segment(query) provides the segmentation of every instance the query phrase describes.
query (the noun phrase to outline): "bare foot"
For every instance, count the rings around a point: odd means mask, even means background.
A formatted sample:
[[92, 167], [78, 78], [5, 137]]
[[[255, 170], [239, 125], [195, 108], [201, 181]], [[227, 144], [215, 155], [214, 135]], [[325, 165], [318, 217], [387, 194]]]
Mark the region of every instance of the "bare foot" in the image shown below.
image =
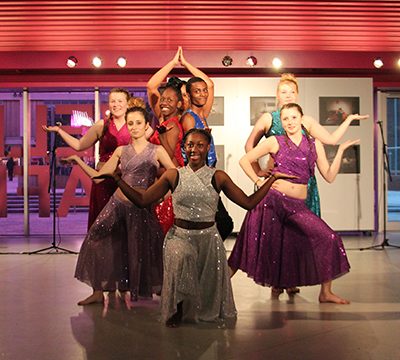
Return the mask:
[[87, 305], [97, 303], [102, 303], [103, 301], [103, 293], [100, 291], [95, 291], [94, 293], [85, 299], [78, 302], [78, 305]]
[[350, 301], [349, 301], [338, 296], [331, 292], [330, 293], [320, 294], [319, 297], [319, 302], [322, 303], [327, 303], [346, 304], [350, 304]]

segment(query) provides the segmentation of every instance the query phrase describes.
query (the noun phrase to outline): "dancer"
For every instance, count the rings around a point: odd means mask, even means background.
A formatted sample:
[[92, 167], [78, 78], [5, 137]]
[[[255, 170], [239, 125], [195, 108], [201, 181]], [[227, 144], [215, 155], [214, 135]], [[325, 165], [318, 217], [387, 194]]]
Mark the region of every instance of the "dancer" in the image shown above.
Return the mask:
[[349, 271], [349, 265], [341, 238], [320, 218], [308, 209], [305, 202], [307, 194], [307, 184], [310, 177], [314, 175], [315, 163], [326, 181], [332, 182], [338, 173], [344, 150], [359, 141], [347, 141], [339, 146], [336, 156], [331, 165], [327, 161], [323, 146], [320, 142], [303, 133], [302, 122], [303, 112], [299, 105], [290, 103], [283, 106], [281, 110], [281, 123], [287, 135], [269, 137], [250, 151], [240, 160], [240, 164], [245, 172], [257, 186], [262, 182], [250, 164], [269, 153], [275, 161], [275, 170], [298, 176], [298, 179], [278, 181], [260, 204], [246, 215], [229, 260], [229, 265], [233, 270], [241, 269], [258, 284], [271, 286], [276, 289], [291, 288], [298, 286], [321, 284], [319, 302], [332, 302], [346, 305], [348, 301], [334, 294], [331, 288], [332, 280]]
[[[46, 131], [51, 132], [55, 132], [65, 141], [67, 145], [77, 151], [82, 151], [91, 147], [99, 140], [99, 161], [97, 165], [98, 171], [112, 155], [115, 149], [119, 146], [128, 144], [131, 138], [126, 126], [125, 117], [125, 113], [128, 107], [128, 102], [131, 96], [127, 90], [120, 88], [113, 88], [109, 94], [109, 109], [111, 113], [110, 117], [104, 120], [100, 120], [90, 127], [86, 133], [79, 139], [69, 134], [60, 126], [41, 126]], [[103, 182], [92, 184], [90, 196], [88, 220], [88, 230], [97, 217], [116, 189], [115, 183], [109, 179]], [[144, 103], [142, 99], [133, 100], [132, 105], [137, 101], [136, 106], [142, 106]]]
[[178, 326], [182, 318], [194, 320], [212, 321], [236, 316], [224, 245], [217, 231], [214, 220], [220, 191], [224, 192], [228, 198], [243, 208], [251, 209], [265, 196], [271, 185], [276, 179], [289, 177], [287, 175], [276, 173], [265, 182], [256, 193], [248, 196], [236, 186], [225, 172], [206, 166], [207, 153], [209, 149], [211, 137], [207, 131], [200, 129], [192, 129], [185, 135], [184, 144], [189, 163], [186, 167], [167, 170], [157, 182], [144, 192], [137, 191], [124, 182], [118, 175], [113, 175], [124, 194], [138, 206], [147, 206], [171, 190], [173, 200], [175, 216], [174, 226], [169, 230], [164, 243], [164, 276], [161, 300], [161, 310], [162, 320], [170, 327]]
[[[245, 151], [247, 152], [254, 148], [259, 142], [263, 136], [268, 137], [274, 135], [283, 135], [284, 133], [280, 118], [280, 108], [284, 105], [290, 103], [296, 103], [298, 96], [298, 85], [296, 77], [292, 74], [285, 73], [281, 75], [276, 94], [278, 110], [271, 113], [265, 113], [258, 119], [245, 145]], [[330, 133], [314, 119], [310, 116], [304, 115], [302, 119], [302, 123], [310, 135], [324, 143], [334, 145], [341, 139], [353, 120], [365, 119], [369, 117], [368, 115], [351, 114], [347, 117], [333, 133]], [[319, 216], [321, 215], [319, 194], [315, 176], [311, 176], [308, 183], [308, 187], [306, 203], [310, 210]], [[268, 172], [268, 168], [266, 171], [262, 171], [258, 162], [253, 162], [252, 167], [259, 176], [265, 176]], [[298, 288], [285, 289], [289, 295], [294, 295], [300, 291]], [[281, 293], [283, 289], [278, 289], [272, 288], [272, 292], [274, 296]]]
[[[149, 296], [160, 290], [162, 282], [162, 251], [163, 235], [152, 208], [139, 209], [129, 201], [118, 189], [103, 209], [90, 229], [82, 245], [78, 259], [75, 275], [77, 279], [90, 285], [93, 289], [93, 294], [77, 304], [84, 305], [103, 301], [103, 291], [114, 291], [118, 288], [121, 292], [130, 290], [132, 294], [138, 294], [142, 296]], [[149, 116], [142, 107], [135, 107], [127, 110], [126, 115], [127, 129], [131, 135], [132, 143], [128, 145], [118, 147], [110, 158], [98, 172], [86, 164], [76, 155], [70, 156], [65, 160], [76, 161], [91, 177], [114, 171], [120, 162], [122, 177], [129, 185], [145, 189], [155, 181], [159, 164], [168, 169], [174, 167], [164, 147], [151, 144], [146, 140], [145, 133], [149, 125]]]

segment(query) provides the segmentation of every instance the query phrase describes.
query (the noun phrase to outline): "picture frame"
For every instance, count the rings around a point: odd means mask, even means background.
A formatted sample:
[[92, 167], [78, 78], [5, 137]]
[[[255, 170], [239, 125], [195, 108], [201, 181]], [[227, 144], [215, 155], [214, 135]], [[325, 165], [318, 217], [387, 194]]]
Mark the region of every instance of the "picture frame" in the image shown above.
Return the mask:
[[[338, 126], [346, 119], [348, 115], [353, 114], [360, 114], [360, 97], [319, 97], [319, 121], [321, 125], [328, 126]], [[350, 125], [353, 126], [359, 126], [359, 120], [353, 120]]]

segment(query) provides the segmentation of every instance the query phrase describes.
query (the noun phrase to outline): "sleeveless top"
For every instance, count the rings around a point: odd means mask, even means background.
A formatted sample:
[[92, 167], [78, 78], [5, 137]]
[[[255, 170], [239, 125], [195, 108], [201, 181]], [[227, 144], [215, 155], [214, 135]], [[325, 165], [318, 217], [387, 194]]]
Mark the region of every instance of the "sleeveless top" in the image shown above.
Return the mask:
[[309, 179], [314, 175], [315, 164], [317, 157], [315, 145], [315, 141], [312, 137], [308, 139], [305, 135], [302, 135], [302, 139], [299, 145], [294, 144], [288, 136], [276, 136], [279, 145], [279, 149], [277, 153], [271, 155], [274, 160], [274, 168], [273, 172], [279, 172], [288, 174], [298, 176], [298, 179], [289, 179], [287, 180], [293, 183], [304, 184], [308, 184]]
[[188, 166], [186, 166], [178, 169], [179, 177], [178, 185], [172, 194], [172, 199], [175, 218], [181, 219], [194, 222], [214, 222], [219, 200], [219, 195], [214, 188], [211, 182], [216, 169], [204, 166], [195, 172]]
[[285, 132], [282, 126], [280, 118], [280, 110], [277, 110], [271, 113], [272, 118], [272, 122], [270, 128], [266, 134], [265, 135], [266, 138], [273, 135], [285, 135]]
[[159, 164], [155, 157], [157, 145], [149, 143], [140, 153], [136, 153], [134, 147], [130, 144], [123, 147], [120, 160], [121, 164], [122, 179], [131, 187], [136, 187], [147, 188], [154, 183], [159, 166]]
[[[211, 137], [210, 149], [207, 155], [207, 165], [213, 167], [215, 167], [217, 160], [217, 159], [213, 137]], [[190, 109], [188, 109], [185, 113], [189, 114], [194, 118], [195, 122], [195, 128], [200, 129], [205, 129], [205, 126], [199, 115], [194, 112]], [[182, 152], [185, 163], [187, 162], [186, 155], [183, 148], [183, 143], [182, 146]], [[204, 121], [206, 120], [205, 118]]]
[[104, 120], [104, 127], [103, 134], [99, 142], [99, 162], [106, 162], [110, 158], [117, 147], [120, 146], [129, 144], [131, 140], [131, 136], [127, 128], [126, 123], [118, 130], [112, 118], [108, 120]]
[[[183, 137], [183, 129], [178, 116], [176, 116], [166, 120], [161, 124], [167, 127], [169, 123], [174, 123], [178, 126], [179, 132], [178, 139], [177, 143], [175, 147], [174, 154], [175, 159], [177, 160], [178, 166], [183, 166], [184, 162], [183, 157], [181, 151], [181, 145]], [[149, 140], [152, 143], [157, 145], [161, 145], [161, 144], [158, 131], [154, 131], [152, 135]]]

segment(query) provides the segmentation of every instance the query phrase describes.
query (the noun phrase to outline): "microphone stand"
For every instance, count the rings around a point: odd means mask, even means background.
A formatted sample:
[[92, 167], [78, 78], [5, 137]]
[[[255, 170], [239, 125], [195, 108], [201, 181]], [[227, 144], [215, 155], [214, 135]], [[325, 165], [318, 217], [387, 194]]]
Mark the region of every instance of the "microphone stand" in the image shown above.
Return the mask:
[[378, 249], [383, 250], [389, 246], [395, 248], [400, 248], [400, 246], [392, 245], [389, 243], [389, 239], [387, 237], [387, 228], [386, 224], [387, 218], [386, 199], [387, 193], [386, 187], [387, 185], [386, 178], [388, 174], [390, 182], [392, 181], [390, 166], [387, 151], [387, 145], [385, 141], [384, 133], [382, 125], [382, 121], [377, 121], [378, 126], [379, 125], [382, 142], [382, 146], [383, 178], [383, 241], [379, 244], [363, 248], [360, 248], [360, 251], [364, 250], [373, 249]]
[[51, 189], [52, 197], [52, 204], [53, 224], [52, 242], [51, 246], [34, 251], [30, 252], [26, 252], [23, 254], [38, 254], [47, 251], [46, 254], [66, 254], [64, 253], [73, 254], [79, 254], [77, 252], [60, 247], [56, 244], [56, 211], [57, 213], [56, 204], [56, 150], [57, 146], [56, 141], [56, 134], [52, 132], [51, 141], [50, 162], [49, 167], [50, 171], [50, 175], [48, 189], [48, 193]]

